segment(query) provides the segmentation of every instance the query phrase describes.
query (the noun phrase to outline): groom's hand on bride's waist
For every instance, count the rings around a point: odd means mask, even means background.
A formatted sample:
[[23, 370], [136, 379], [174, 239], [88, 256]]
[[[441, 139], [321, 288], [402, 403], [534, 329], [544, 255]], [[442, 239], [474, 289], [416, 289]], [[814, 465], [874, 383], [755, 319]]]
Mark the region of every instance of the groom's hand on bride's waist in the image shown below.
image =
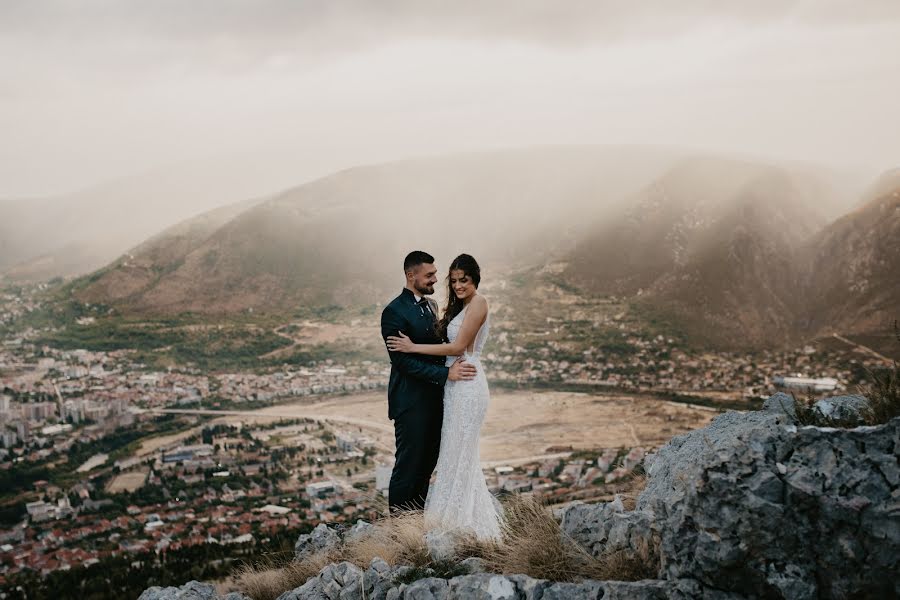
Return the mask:
[[476, 367], [467, 361], [462, 356], [453, 363], [449, 369], [448, 380], [453, 381], [471, 380], [475, 378], [477, 371]]

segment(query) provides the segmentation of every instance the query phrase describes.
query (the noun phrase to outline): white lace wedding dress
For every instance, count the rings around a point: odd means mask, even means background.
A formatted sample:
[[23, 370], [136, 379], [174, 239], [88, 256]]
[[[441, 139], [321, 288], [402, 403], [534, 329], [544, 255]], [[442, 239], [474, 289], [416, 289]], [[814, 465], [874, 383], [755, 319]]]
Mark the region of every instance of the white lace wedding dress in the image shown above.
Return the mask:
[[[428, 492], [425, 505], [425, 522], [429, 529], [452, 533], [474, 533], [479, 539], [496, 538], [500, 535], [500, 505], [488, 490], [480, 464], [479, 440], [481, 427], [487, 410], [490, 398], [486, 376], [481, 364], [480, 355], [489, 334], [489, 315], [476, 335], [472, 352], [465, 352], [466, 359], [478, 369], [476, 379], [468, 381], [446, 381], [444, 392], [444, 408], [439, 458], [435, 470], [435, 479]], [[448, 324], [447, 336], [452, 342], [459, 333], [467, 307]], [[459, 357], [447, 357], [447, 366], [451, 365]]]

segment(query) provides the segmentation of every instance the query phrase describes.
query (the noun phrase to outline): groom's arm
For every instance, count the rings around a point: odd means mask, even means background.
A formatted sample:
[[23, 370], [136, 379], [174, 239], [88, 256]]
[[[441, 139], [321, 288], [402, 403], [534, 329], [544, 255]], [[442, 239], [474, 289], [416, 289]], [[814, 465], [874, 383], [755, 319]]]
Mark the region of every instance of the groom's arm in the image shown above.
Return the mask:
[[[422, 360], [414, 355], [398, 352], [389, 351], [388, 352], [392, 365], [405, 374], [440, 386], [444, 385], [448, 378], [449, 368], [444, 366], [432, 364]], [[406, 321], [390, 306], [384, 309], [381, 319], [381, 336], [386, 340], [387, 336], [396, 335], [406, 326]]]

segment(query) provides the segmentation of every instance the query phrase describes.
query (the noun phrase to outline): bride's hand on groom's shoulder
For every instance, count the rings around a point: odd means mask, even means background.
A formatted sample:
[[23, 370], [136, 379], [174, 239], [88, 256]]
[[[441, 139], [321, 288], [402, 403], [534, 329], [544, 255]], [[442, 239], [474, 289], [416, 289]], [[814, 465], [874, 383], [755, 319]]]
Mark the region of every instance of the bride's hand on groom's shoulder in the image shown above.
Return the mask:
[[386, 339], [387, 348], [391, 351], [406, 353], [414, 353], [416, 349], [416, 345], [402, 332], [398, 332], [400, 336], [388, 336]]

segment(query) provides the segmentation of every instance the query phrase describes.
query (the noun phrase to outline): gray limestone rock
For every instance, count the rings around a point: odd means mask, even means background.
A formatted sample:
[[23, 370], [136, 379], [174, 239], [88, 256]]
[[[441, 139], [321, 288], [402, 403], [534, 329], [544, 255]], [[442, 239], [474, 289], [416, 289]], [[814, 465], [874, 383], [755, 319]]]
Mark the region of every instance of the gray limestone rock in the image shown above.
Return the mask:
[[[593, 581], [586, 581], [578, 583], [555, 583], [544, 588], [541, 596], [541, 600], [593, 600], [597, 598], [608, 598], [603, 582]], [[634, 596], [635, 600], [642, 597]]]
[[[608, 550], [636, 550], [656, 542], [660, 559], [659, 578], [677, 586], [665, 593], [708, 598], [722, 597], [829, 598], [900, 596], [900, 581], [891, 575], [900, 571], [900, 418], [878, 427], [837, 428], [796, 426], [794, 399], [781, 393], [767, 400], [762, 411], [746, 413], [729, 412], [716, 418], [708, 427], [674, 438], [658, 452], [648, 466], [648, 483], [633, 511], [624, 511], [620, 504], [574, 505], [563, 516], [563, 530], [597, 556]], [[861, 413], [867, 403], [862, 397], [844, 396], [819, 401], [819, 410], [830, 418], [844, 420]], [[611, 587], [605, 597], [614, 597]]]
[[425, 533], [425, 541], [431, 559], [439, 562], [448, 561], [454, 558], [456, 545], [454, 537], [450, 533], [437, 530], [433, 530]]
[[191, 581], [180, 587], [169, 587], [163, 588], [156, 586], [147, 589], [140, 595], [138, 600], [217, 600], [218, 596], [216, 593], [215, 587], [210, 584], [196, 581]]
[[320, 524], [309, 534], [303, 534], [299, 536], [294, 548], [296, 561], [302, 560], [309, 556], [318, 552], [336, 547], [342, 541], [337, 532], [329, 528], [324, 524]]
[[402, 598], [402, 594], [406, 586], [404, 585], [397, 588], [392, 589], [386, 594], [385, 600], [399, 600]]
[[152, 587], [145, 589], [139, 597], [138, 600], [173, 600], [179, 588], [169, 587], [164, 588], [159, 586], [152, 586]]
[[787, 414], [794, 421], [797, 419], [796, 404], [793, 397], [782, 392], [778, 392], [766, 400], [763, 405], [763, 410], [770, 412]]
[[403, 590], [402, 598], [405, 600], [445, 600], [449, 598], [449, 588], [447, 580], [436, 578], [426, 578], [414, 582], [406, 586]]
[[481, 573], [485, 571], [484, 561], [482, 559], [475, 557], [470, 557], [460, 562], [460, 567], [464, 569], [469, 574]]
[[[351, 563], [343, 562], [325, 566], [318, 575], [308, 580], [304, 585], [284, 593], [276, 600], [350, 600], [363, 597], [365, 594], [364, 590], [371, 591], [373, 587], [360, 569]], [[384, 598], [383, 594], [377, 597]], [[374, 598], [377, 596], [368, 596]]]
[[510, 580], [514, 585], [518, 596], [524, 600], [539, 600], [544, 597], [545, 590], [553, 584], [545, 580], [535, 579], [524, 575], [518, 574], [516, 575], [505, 575], [506, 579]]
[[597, 505], [576, 504], [568, 508], [563, 515], [561, 525], [564, 532], [598, 558], [605, 553], [624, 551], [647, 562], [649, 570], [655, 572], [659, 570], [659, 559], [656, 550], [659, 544], [659, 534], [654, 528], [653, 513], [649, 511], [626, 511], [618, 495], [613, 502]]
[[377, 557], [371, 560], [370, 564], [369, 569], [379, 574], [384, 574], [390, 572], [390, 567], [387, 562], [381, 558]]
[[[639, 498], [638, 509], [652, 512], [661, 538], [662, 575], [667, 579], [693, 578], [706, 587], [764, 597], [805, 598], [886, 597], [900, 594], [900, 584], [890, 575], [900, 570], [900, 471], [897, 452], [900, 447], [900, 418], [882, 426], [845, 429], [793, 426], [784, 412], [771, 410], [749, 413], [725, 413], [707, 427], [676, 438], [660, 450], [651, 470], [648, 486]], [[828, 399], [835, 413], [859, 408], [858, 396]]]
[[[758, 598], [823, 599], [900, 597], [900, 471], [900, 418], [876, 427], [836, 428], [798, 425], [793, 398], [778, 393], [767, 400], [762, 411], [723, 414], [706, 427], [673, 439], [645, 462], [649, 480], [633, 511], [626, 511], [619, 498], [607, 504], [569, 506], [562, 516], [562, 530], [596, 556], [619, 550], [646, 557], [658, 571], [658, 579], [633, 582], [591, 581], [567, 583], [538, 580], [522, 575], [485, 574], [478, 558], [463, 562], [470, 574], [447, 580], [428, 577], [406, 586], [394, 582], [410, 573], [410, 566], [390, 567], [385, 561], [375, 558], [364, 572], [350, 563], [330, 564], [304, 585], [281, 595], [280, 600], [346, 600], [363, 597], [378, 600], [427, 599], [553, 600], [557, 599], [654, 600], [664, 599], [747, 600]], [[149, 588], [139, 600], [219, 600], [210, 584], [191, 582], [180, 588]], [[867, 407], [864, 397], [844, 396], [822, 400], [815, 407], [828, 420], [847, 422], [859, 417]], [[300, 558], [340, 543], [340, 535], [322, 525], [298, 540], [296, 552]], [[443, 560], [452, 557], [453, 539], [433, 537], [428, 542], [433, 557]], [[357, 523], [346, 536], [364, 535], [370, 525]]]
[[405, 600], [409, 598], [424, 599], [438, 598], [450, 600], [594, 600], [600, 598], [607, 600], [748, 600], [744, 596], [705, 588], [694, 580], [648, 580], [633, 582], [604, 582], [587, 580], [573, 583], [538, 580], [522, 575], [500, 575], [483, 573], [456, 577], [447, 582], [439, 579], [425, 579], [400, 588], [395, 596]]
[[303, 585], [299, 587], [281, 594], [276, 600], [327, 600], [328, 596], [325, 593], [321, 579], [316, 577], [310, 579]]
[[857, 395], [851, 395], [849, 396], [841, 396], [821, 399], [814, 404], [814, 408], [824, 419], [844, 423], [855, 423], [861, 426], [865, 421], [865, 413], [870, 408], [870, 403], [865, 397]]
[[345, 542], [354, 542], [363, 539], [369, 535], [373, 529], [373, 525], [363, 520], [359, 520], [346, 532], [343, 538]]
[[637, 509], [653, 512], [656, 520], [666, 517], [669, 506], [677, 505], [704, 470], [703, 457], [714, 455], [722, 449], [735, 446], [734, 436], [739, 433], [751, 442], [765, 438], [787, 426], [794, 427], [793, 419], [787, 413], [774, 411], [743, 413], [730, 411], [718, 417], [707, 427], [674, 437], [658, 451], [648, 474], [647, 486], [638, 498]]
[[507, 577], [500, 575], [485, 573], [462, 576], [451, 579], [449, 583], [450, 593], [449, 598], [464, 598], [474, 600], [518, 600], [519, 596], [514, 583]]

